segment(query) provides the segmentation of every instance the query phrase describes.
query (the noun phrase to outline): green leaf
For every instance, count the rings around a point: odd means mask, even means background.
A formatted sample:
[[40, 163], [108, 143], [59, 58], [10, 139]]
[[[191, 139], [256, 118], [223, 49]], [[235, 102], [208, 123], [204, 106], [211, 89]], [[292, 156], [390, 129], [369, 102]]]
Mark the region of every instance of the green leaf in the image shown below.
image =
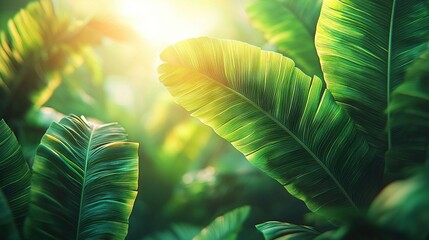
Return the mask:
[[192, 240], [232, 240], [237, 239], [237, 236], [244, 222], [247, 218], [250, 212], [250, 206], [245, 206], [243, 207], [237, 208], [229, 212], [222, 216], [218, 217], [214, 220], [196, 236]]
[[273, 0], [269, 1], [263, 0], [254, 0], [246, 9], [249, 18], [254, 27], [264, 33], [265, 38], [277, 46], [280, 52], [291, 58], [296, 62], [297, 66], [307, 74], [323, 77], [318, 56], [316, 50], [314, 42], [317, 21], [319, 17], [322, 0]]
[[127, 137], [122, 127], [115, 123], [99, 125], [87, 121], [83, 118], [71, 116], [63, 118], [59, 123], [53, 123], [44, 136], [38, 149], [33, 167], [31, 205], [25, 228], [26, 237], [33, 239], [122, 239], [127, 235], [128, 221], [137, 192], [138, 164], [137, 143], [125, 142]]
[[0, 210], [1, 208], [0, 215], [0, 239], [9, 240], [20, 239], [17, 227], [16, 226], [13, 215], [5, 195], [4, 195], [3, 191], [0, 190]]
[[360, 131], [366, 136], [370, 144], [377, 149], [379, 157], [384, 157], [385, 151], [389, 149], [398, 137], [389, 125], [386, 132], [386, 127], [390, 114], [385, 113], [386, 108], [391, 104], [392, 91], [403, 81], [405, 71], [410, 64], [427, 46], [427, 37], [429, 33], [429, 12], [428, 5], [425, 1], [417, 0], [324, 0], [323, 5], [316, 32], [316, 44], [325, 78], [329, 89], [338, 103], [345, 107], [359, 127]]
[[149, 237], [143, 239], [146, 240], [187, 240], [191, 239], [197, 235], [200, 231], [201, 230], [197, 227], [191, 225], [179, 224], [173, 224], [171, 228], [169, 230], [156, 233]]
[[29, 166], [25, 160], [20, 146], [15, 136], [4, 120], [0, 120], [0, 188], [4, 195], [11, 210], [17, 229], [21, 232], [23, 227], [25, 218], [27, 214], [30, 200], [30, 191], [31, 171]]
[[426, 239], [429, 235], [429, 178], [429, 172], [426, 167], [425, 171], [409, 179], [394, 182], [387, 186], [372, 203], [368, 213], [370, 218], [381, 226], [393, 232], [407, 236], [399, 239], [412, 239], [416, 240], [421, 239]]
[[397, 179], [411, 174], [422, 167], [425, 163], [429, 163], [429, 93], [429, 52], [425, 51], [411, 66], [407, 72], [404, 83], [400, 85], [393, 91], [391, 104], [387, 110], [391, 116], [389, 124], [401, 137], [396, 139], [392, 147], [386, 156], [386, 170], [390, 178]]
[[256, 228], [263, 233], [265, 240], [274, 240], [278, 239], [287, 240], [311, 240], [318, 236], [320, 233], [314, 229], [310, 227], [297, 225], [281, 222], [274, 221], [271, 221], [256, 225]]
[[230, 142], [236, 148], [246, 156], [248, 160], [284, 186], [293, 195], [303, 200], [312, 211], [318, 212], [333, 207], [355, 208], [359, 206], [365, 206], [378, 187], [381, 171], [373, 162], [373, 153], [363, 138], [358, 134], [352, 121], [345, 111], [337, 105], [318, 77], [310, 78], [295, 67], [293, 61], [276, 53], [263, 51], [258, 48], [240, 42], [207, 38], [198, 38], [180, 42], [164, 50], [161, 57], [166, 63], [159, 67], [160, 79], [178, 103], [190, 111], [204, 123], [212, 127], [216, 133]]

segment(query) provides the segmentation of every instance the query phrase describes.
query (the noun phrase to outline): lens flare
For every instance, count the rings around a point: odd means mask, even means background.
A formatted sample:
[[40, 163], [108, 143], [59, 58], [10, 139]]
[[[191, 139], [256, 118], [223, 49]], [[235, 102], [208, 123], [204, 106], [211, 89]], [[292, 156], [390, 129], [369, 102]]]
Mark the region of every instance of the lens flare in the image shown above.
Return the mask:
[[147, 1], [125, 0], [120, 2], [118, 11], [120, 12], [141, 35], [143, 38], [156, 43], [171, 43], [188, 38], [195, 37], [207, 34], [208, 30], [216, 23], [216, 14], [205, 11], [196, 11], [191, 6], [193, 4], [187, 1], [185, 6], [184, 1], [160, 0]]

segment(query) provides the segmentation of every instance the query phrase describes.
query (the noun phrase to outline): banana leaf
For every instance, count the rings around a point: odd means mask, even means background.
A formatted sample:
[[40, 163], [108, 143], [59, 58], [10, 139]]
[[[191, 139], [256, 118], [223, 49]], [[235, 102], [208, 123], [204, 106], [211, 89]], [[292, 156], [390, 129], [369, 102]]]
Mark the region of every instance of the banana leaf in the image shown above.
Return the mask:
[[127, 138], [123, 128], [114, 123], [98, 125], [72, 115], [64, 118], [58, 123], [53, 123], [43, 137], [35, 158], [33, 169], [31, 200], [29, 214], [25, 226], [25, 236], [30, 239], [122, 239], [127, 235], [128, 221], [137, 192], [138, 164], [137, 148], [139, 144], [126, 142]]
[[408, 179], [394, 182], [390, 184], [385, 188], [383, 190], [372, 203], [368, 213], [369, 217], [381, 227], [390, 232], [396, 233], [397, 239], [421, 240], [426, 239], [429, 235], [429, 223], [428, 219], [429, 213], [429, 170], [426, 166], [423, 171]]
[[260, 224], [256, 225], [256, 228], [263, 233], [265, 240], [274, 240], [278, 239], [287, 240], [311, 240], [318, 236], [320, 233], [314, 229], [310, 227], [306, 226], [302, 226], [286, 223], [275, 221], [270, 221]]
[[160, 232], [155, 233], [148, 237], [146, 237], [142, 240], [187, 240], [191, 239], [195, 236], [200, 232], [200, 228], [191, 225], [181, 224], [173, 224], [168, 230]]
[[393, 91], [391, 104], [387, 110], [391, 116], [389, 124], [396, 132], [400, 133], [400, 138], [395, 139], [390, 150], [386, 155], [386, 172], [391, 179], [397, 179], [407, 177], [420, 170], [425, 164], [429, 163], [429, 70], [429, 52], [425, 51], [411, 66], [406, 73], [405, 81]]
[[316, 75], [321, 78], [323, 77], [318, 56], [316, 50], [314, 42], [316, 27], [322, 4], [322, 0], [273, 0], [269, 1], [263, 0], [255, 0], [245, 9], [253, 26], [264, 34], [265, 38], [272, 43], [275, 44], [280, 52], [293, 59], [299, 68], [309, 75]]
[[17, 227], [16, 226], [13, 215], [6, 198], [2, 191], [0, 189], [0, 210], [1, 208], [0, 215], [0, 238], [6, 240], [15, 240], [20, 239]]
[[399, 133], [395, 132], [389, 124], [391, 116], [391, 112], [385, 113], [386, 108], [391, 104], [393, 91], [403, 82], [405, 72], [411, 63], [428, 47], [427, 40], [429, 33], [429, 6], [425, 1], [417, 0], [324, 0], [316, 32], [316, 47], [320, 58], [325, 80], [336, 101], [346, 109], [357, 124], [361, 133], [365, 135], [371, 145], [376, 148], [379, 158], [384, 157], [385, 151], [391, 148], [395, 141], [401, 137]]
[[238, 234], [244, 222], [247, 218], [250, 212], [250, 206], [245, 206], [243, 207], [237, 208], [229, 212], [222, 216], [220, 216], [215, 219], [205, 228], [196, 236], [192, 240], [232, 240], [237, 239]]
[[[108, 36], [122, 41], [125, 36], [132, 36], [125, 27], [119, 28], [120, 23], [115, 23], [111, 20], [107, 20], [100, 18], [91, 19], [83, 24], [79, 24], [73, 21], [67, 16], [63, 16], [56, 13], [50, 0], [40, 0], [29, 4], [26, 8], [19, 11], [8, 23], [8, 30], [0, 33], [0, 117], [7, 119], [21, 119], [30, 109], [41, 107], [51, 96], [62, 80], [62, 75], [70, 73], [84, 62], [83, 55], [87, 53], [88, 47], [100, 44], [103, 37]], [[119, 34], [119, 29], [121, 29], [123, 34]]]
[[14, 223], [18, 231], [22, 231], [26, 215], [27, 216], [30, 199], [30, 192], [31, 172], [30, 167], [25, 160], [20, 146], [15, 136], [3, 119], [0, 122], [0, 187], [1, 191], [4, 196], [6, 203], [10, 208]]
[[207, 38], [185, 40], [169, 47], [160, 56], [165, 63], [159, 67], [160, 80], [167, 88], [178, 104], [184, 107], [204, 123], [212, 127], [216, 133], [230, 142], [236, 148], [245, 155], [250, 162], [283, 185], [291, 194], [305, 202], [310, 210], [321, 213], [325, 210], [334, 207], [357, 209], [362, 206], [366, 206], [377, 191], [383, 169], [373, 161], [374, 153], [364, 139], [357, 131], [348, 114], [335, 102], [318, 77], [311, 78], [295, 67], [293, 61], [277, 53], [262, 51], [256, 47], [240, 42]]

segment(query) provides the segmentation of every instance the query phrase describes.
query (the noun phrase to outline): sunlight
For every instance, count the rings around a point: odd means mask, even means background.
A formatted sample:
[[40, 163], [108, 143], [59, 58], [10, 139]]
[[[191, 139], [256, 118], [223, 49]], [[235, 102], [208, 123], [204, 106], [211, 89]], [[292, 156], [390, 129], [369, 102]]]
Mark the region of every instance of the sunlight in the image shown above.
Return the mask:
[[216, 16], [205, 11], [196, 11], [192, 8], [193, 4], [187, 1], [186, 4], [182, 1], [179, 5], [179, 1], [165, 0], [147, 0], [143, 1], [131, 0], [125, 0], [118, 3], [119, 11], [141, 35], [144, 38], [155, 43], [171, 43], [188, 38], [200, 36], [206, 34], [210, 28], [215, 24]]

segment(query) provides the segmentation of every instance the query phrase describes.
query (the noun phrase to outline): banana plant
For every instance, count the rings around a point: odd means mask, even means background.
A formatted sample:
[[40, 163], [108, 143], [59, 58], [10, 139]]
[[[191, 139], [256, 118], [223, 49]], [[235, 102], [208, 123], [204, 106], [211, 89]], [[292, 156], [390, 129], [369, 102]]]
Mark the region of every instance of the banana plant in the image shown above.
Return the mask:
[[[177, 103], [189, 111], [245, 155], [250, 162], [283, 185], [292, 195], [304, 201], [310, 210], [341, 226], [338, 230], [321, 233], [306, 226], [296, 226], [289, 224], [279, 227], [278, 223], [259, 226], [260, 229], [267, 229], [266, 240], [282, 232], [281, 236], [287, 239], [301, 232], [295, 239], [350, 239], [361, 225], [355, 224], [358, 218], [367, 229], [371, 229], [365, 237], [392, 236], [383, 232], [387, 229], [378, 220], [370, 216], [358, 217], [367, 210], [384, 185], [407, 176], [399, 166], [423, 167], [427, 158], [428, 143], [427, 130], [427, 91], [414, 91], [428, 84], [423, 81], [406, 80], [406, 73], [413, 63], [427, 48], [429, 5], [423, 1], [381, 0], [325, 0], [322, 4], [314, 35], [315, 45], [323, 76], [323, 81], [311, 68], [315, 66], [299, 60], [297, 64], [305, 70], [296, 67], [292, 59], [274, 52], [264, 51], [257, 47], [232, 40], [222, 40], [205, 37], [181, 41], [165, 49], [160, 56], [164, 62], [158, 69], [160, 81], [164, 84]], [[289, 26], [298, 21], [304, 26], [307, 22], [298, 17], [306, 16], [296, 9], [309, 12], [309, 19], [314, 19], [315, 7], [309, 8], [309, 2], [313, 2], [317, 6], [318, 1], [308, 1], [274, 1], [300, 13], [292, 17], [277, 18], [288, 23], [277, 23], [279, 27], [270, 29], [274, 44], [279, 39], [274, 36], [300, 36], [299, 27], [284, 27], [285, 31], [278, 30], [283, 26]], [[274, 9], [272, 3], [258, 2], [249, 9], [254, 19], [271, 13], [255, 14], [264, 9]], [[411, 233], [403, 234], [409, 239], [420, 239], [428, 234], [423, 228], [418, 234]], [[333, 214], [340, 209], [352, 218]], [[289, 47], [302, 39], [289, 39]], [[300, 50], [291, 49], [291, 57]], [[266, 18], [265, 23], [270, 24], [271, 19]], [[412, 76], [420, 76], [425, 74], [408, 74]], [[304, 49], [309, 41], [303, 41]], [[411, 141], [401, 140], [404, 136]], [[301, 7], [290, 8], [294, 4]]]
[[[162, 58], [166, 63], [159, 68], [161, 80], [179, 104], [192, 111], [193, 116], [200, 118], [202, 122], [212, 126], [217, 133], [229, 141], [255, 165], [286, 187], [293, 195], [304, 200], [310, 209], [317, 212], [336, 206], [358, 209], [358, 206], [365, 206], [376, 190], [377, 184], [371, 184], [375, 170], [373, 159], [375, 155], [363, 137], [359, 135], [350, 117], [335, 101], [318, 77], [308, 77], [300, 70], [294, 67], [293, 61], [276, 53], [262, 51], [258, 48], [239, 42], [206, 38], [200, 38], [181, 42], [163, 52]], [[215, 58], [205, 57], [214, 51], [218, 53]], [[332, 197], [327, 202], [327, 195]], [[337, 148], [339, 144], [345, 148]]]
[[103, 239], [123, 239], [127, 235], [128, 221], [137, 192], [138, 164], [138, 143], [127, 142], [127, 136], [123, 128], [116, 123], [106, 124], [98, 124], [88, 121], [84, 118], [72, 115], [52, 124], [43, 137], [37, 151], [34, 163], [30, 174], [30, 167], [23, 158], [20, 146], [13, 133], [4, 121], [0, 122], [1, 131], [0, 140], [0, 185], [1, 189], [0, 202], [3, 210], [0, 216], [0, 226], [2, 239], [19, 239], [19, 235], [26, 239], [86, 239], [90, 238]]
[[427, 50], [415, 60], [406, 73], [404, 82], [395, 89], [392, 94], [392, 100], [387, 110], [391, 115], [391, 128], [403, 137], [397, 138], [395, 143], [396, 147], [391, 149], [386, 155], [387, 160], [386, 165], [387, 172], [391, 174], [393, 178], [401, 178], [401, 176], [411, 176], [422, 167], [422, 162], [427, 164], [429, 161], [428, 146], [429, 124], [429, 110], [427, 107], [429, 103], [429, 98], [427, 93], [429, 92], [429, 51]]
[[9, 122], [16, 119], [22, 119], [28, 111], [41, 107], [51, 96], [62, 80], [62, 75], [70, 73], [84, 62], [92, 52], [88, 51], [89, 47], [100, 44], [105, 36], [122, 41], [133, 38], [133, 32], [127, 28], [113, 21], [100, 18], [93, 18], [83, 23], [71, 20], [70, 16], [57, 14], [50, 0], [42, 0], [31, 3], [15, 15], [8, 23], [8, 30], [0, 33], [0, 117]]
[[[2, 209], [4, 209], [5, 214], [1, 221], [3, 226], [7, 226], [5, 221], [9, 221], [10, 223], [8, 227], [2, 228], [4, 230], [10, 230], [14, 229], [18, 230], [12, 235], [18, 236], [18, 231], [22, 231], [25, 219], [28, 212], [28, 206], [30, 199], [31, 169], [27, 162], [24, 159], [23, 153], [20, 145], [14, 134], [3, 119], [0, 122], [0, 171], [1, 173], [0, 182]], [[6, 239], [9, 231], [1, 231], [3, 235], [1, 237]], [[6, 214], [10, 208], [10, 214]]]

